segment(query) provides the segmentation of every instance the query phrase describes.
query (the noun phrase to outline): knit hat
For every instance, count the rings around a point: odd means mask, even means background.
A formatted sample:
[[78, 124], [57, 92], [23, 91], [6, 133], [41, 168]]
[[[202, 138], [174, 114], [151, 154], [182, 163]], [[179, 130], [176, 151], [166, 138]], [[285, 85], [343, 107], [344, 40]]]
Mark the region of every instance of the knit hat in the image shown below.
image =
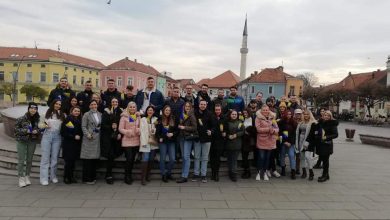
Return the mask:
[[298, 108], [299, 109], [295, 109], [294, 114], [301, 114], [304, 112], [302, 110]]
[[287, 106], [285, 102], [280, 102], [279, 107], [282, 107], [287, 108]]
[[28, 110], [31, 108], [36, 108], [34, 109], [38, 110], [38, 106], [37, 103], [33, 102], [29, 102], [28, 105]]

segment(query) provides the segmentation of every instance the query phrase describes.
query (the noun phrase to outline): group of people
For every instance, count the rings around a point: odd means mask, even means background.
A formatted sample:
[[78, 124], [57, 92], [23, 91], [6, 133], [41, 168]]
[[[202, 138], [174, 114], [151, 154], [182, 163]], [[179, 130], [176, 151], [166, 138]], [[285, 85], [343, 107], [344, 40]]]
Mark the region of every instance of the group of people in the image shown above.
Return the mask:
[[[162, 181], [167, 182], [173, 180], [180, 184], [189, 181], [192, 155], [194, 159], [191, 181], [207, 182], [208, 161], [211, 167], [211, 180], [218, 181], [221, 157], [227, 158], [230, 181], [238, 181], [237, 165], [238, 157], [241, 152], [243, 172], [241, 178], [251, 178], [251, 169], [250, 156], [253, 152], [253, 163], [257, 169], [256, 180], [269, 181], [270, 177], [286, 176], [286, 155], [288, 155], [291, 179], [296, 179], [297, 174], [312, 181], [314, 177], [313, 167], [322, 166], [323, 171], [317, 182], [329, 181], [329, 158], [333, 151], [333, 139], [338, 137], [337, 124], [329, 110], [321, 109], [316, 120], [310, 110], [301, 107], [296, 96], [282, 97], [278, 100], [274, 97], [268, 97], [263, 105], [261, 92], [257, 93], [256, 98], [245, 105], [244, 99], [237, 94], [237, 87], [231, 86], [229, 95], [225, 96], [224, 90], [219, 90], [217, 97], [212, 100], [208, 94], [208, 86], [204, 83], [196, 97], [190, 84], [186, 86], [184, 96], [180, 97], [180, 89], [175, 86], [170, 93], [170, 97], [164, 98], [163, 94], [155, 88], [154, 78], [148, 77], [146, 89], [133, 93], [133, 88], [130, 84], [123, 95], [115, 87], [115, 81], [111, 79], [107, 81], [108, 89], [100, 93], [93, 93], [91, 82], [87, 81], [84, 90], [76, 95], [69, 86], [66, 78], [61, 78], [59, 86], [51, 91], [48, 101], [49, 108], [44, 116], [39, 116], [37, 103], [30, 102], [25, 115], [17, 119], [15, 131], [19, 161], [18, 166], [19, 188], [32, 184], [29, 178], [36, 144], [40, 142], [42, 154], [40, 165], [40, 184], [58, 183], [57, 167], [60, 148], [65, 163], [63, 181], [67, 184], [77, 183], [74, 173], [76, 160], [82, 159], [82, 183], [92, 184], [96, 182], [97, 163], [101, 157], [105, 158], [106, 177], [107, 184], [114, 184], [113, 171], [116, 158], [125, 154], [124, 183], [132, 184], [135, 158], [140, 154], [141, 162], [141, 183], [145, 186], [150, 179], [150, 172], [155, 158], [159, 156], [159, 165]], [[172, 171], [176, 161], [182, 161], [182, 171], [180, 177], [173, 178]]]

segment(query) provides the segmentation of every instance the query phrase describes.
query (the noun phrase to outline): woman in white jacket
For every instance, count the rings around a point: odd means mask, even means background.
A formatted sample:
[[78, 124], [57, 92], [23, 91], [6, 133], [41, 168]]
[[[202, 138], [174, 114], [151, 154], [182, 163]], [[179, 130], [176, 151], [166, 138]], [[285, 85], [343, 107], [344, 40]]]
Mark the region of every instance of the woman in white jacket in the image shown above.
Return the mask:
[[155, 111], [155, 107], [149, 105], [146, 109], [146, 116], [141, 119], [140, 124], [140, 146], [139, 150], [142, 154], [141, 177], [141, 184], [146, 186], [146, 181], [149, 182], [150, 180], [150, 171], [152, 167], [153, 161], [155, 154], [155, 150], [158, 149], [158, 144], [155, 135], [156, 130], [155, 125], [158, 117], [154, 116]]

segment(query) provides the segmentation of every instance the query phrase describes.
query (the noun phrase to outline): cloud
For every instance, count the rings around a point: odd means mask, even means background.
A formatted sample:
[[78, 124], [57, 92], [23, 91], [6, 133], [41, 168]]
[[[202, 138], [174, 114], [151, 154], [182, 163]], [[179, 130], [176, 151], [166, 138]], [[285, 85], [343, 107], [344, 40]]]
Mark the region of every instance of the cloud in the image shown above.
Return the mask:
[[371, 1], [367, 0], [315, 1], [304, 0], [290, 1], [285, 0], [267, 1], [248, 0], [244, 1], [224, 0], [226, 1], [212, 0], [184, 1], [172, 0], [150, 1], [136, 0], [132, 1], [114, 0], [108, 6], [105, 0], [61, 0], [51, 1], [35, 0], [0, 1], [1, 20], [2, 40], [3, 46], [25, 46], [32, 47], [37, 40], [39, 47], [55, 49], [59, 43], [63, 51], [99, 60], [107, 65], [126, 56], [152, 66], [161, 71], [165, 70], [173, 73], [175, 78], [185, 78], [192, 77], [196, 80], [217, 75], [229, 69], [239, 74], [242, 31], [246, 12], [249, 26], [247, 75], [254, 71], [269, 67], [276, 67], [283, 64], [286, 72], [294, 75], [304, 72], [314, 72], [323, 84], [341, 80], [350, 70], [354, 73], [375, 70], [379, 68], [384, 69], [389, 49], [390, 30], [388, 26], [390, 2], [385, 0]]

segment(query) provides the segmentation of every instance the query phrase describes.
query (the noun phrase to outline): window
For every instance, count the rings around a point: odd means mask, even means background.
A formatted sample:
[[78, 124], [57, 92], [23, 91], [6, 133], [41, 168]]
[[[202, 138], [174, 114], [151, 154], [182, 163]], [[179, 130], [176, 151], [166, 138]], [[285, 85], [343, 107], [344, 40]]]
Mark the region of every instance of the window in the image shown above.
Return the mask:
[[41, 68], [45, 68], [46, 67], [45, 64], [41, 64]]
[[84, 73], [84, 70], [82, 70], [82, 73]]
[[96, 79], [96, 87], [99, 87], [99, 79]]
[[268, 91], [269, 94], [273, 94], [273, 86], [269, 86]]
[[13, 80], [19, 81], [18, 80], [18, 72], [12, 72], [12, 76], [11, 74]]
[[73, 69], [75, 73], [77, 70], [75, 67], [74, 69]]
[[96, 75], [98, 75], [98, 72], [96, 72]]
[[118, 87], [122, 87], [122, 77], [117, 77], [117, 85]]
[[54, 83], [58, 83], [59, 81], [59, 73], [53, 73], [52, 82]]
[[0, 66], [4, 66], [4, 63], [0, 63]]
[[251, 92], [252, 94], [255, 93], [255, 86], [251, 86]]
[[110, 78], [111, 77], [107, 76], [105, 78], [105, 85], [107, 85], [108, 81]]
[[4, 81], [4, 71], [0, 71], [0, 81]]
[[295, 86], [290, 86], [289, 95], [295, 95]]
[[73, 75], [73, 80], [72, 82], [75, 86], [77, 83], [77, 76], [75, 75]]
[[16, 63], [14, 63], [13, 66], [16, 67], [19, 65]]
[[81, 85], [84, 85], [84, 77], [81, 77]]
[[32, 72], [26, 72], [26, 74], [25, 81], [29, 83], [33, 82], [32, 81]]
[[4, 92], [2, 91], [0, 91], [0, 100], [3, 101], [4, 99]]
[[127, 85], [133, 85], [133, 78], [132, 77], [128, 77], [127, 81]]
[[41, 72], [40, 75], [40, 82], [46, 82], [46, 73], [45, 72]]
[[89, 74], [92, 74], [92, 71], [89, 71]]
[[32, 67], [32, 64], [27, 64], [27, 67]]
[[65, 67], [65, 70], [68, 70], [68, 67]]

